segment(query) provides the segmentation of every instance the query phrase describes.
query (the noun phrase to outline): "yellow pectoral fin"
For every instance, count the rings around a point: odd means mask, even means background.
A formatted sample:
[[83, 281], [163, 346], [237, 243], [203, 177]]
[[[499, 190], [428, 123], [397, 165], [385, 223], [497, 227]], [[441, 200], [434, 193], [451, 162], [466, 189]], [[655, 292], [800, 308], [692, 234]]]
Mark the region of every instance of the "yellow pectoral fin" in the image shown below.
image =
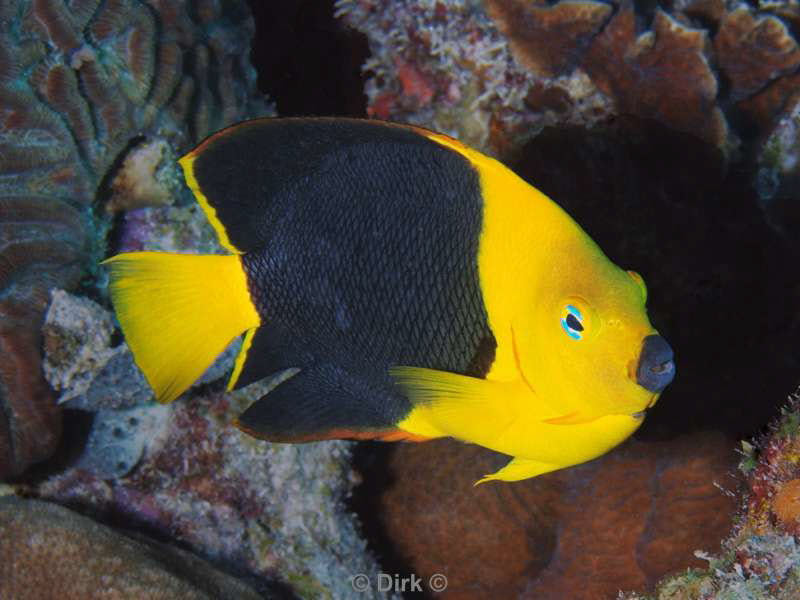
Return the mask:
[[506, 427], [511, 418], [503, 412], [503, 401], [506, 384], [453, 373], [418, 367], [391, 367], [388, 373], [401, 388], [413, 407], [411, 413], [396, 425], [402, 429], [430, 437], [435, 430], [440, 435], [449, 435], [463, 440], [485, 445], [484, 439], [492, 437], [492, 432]]
[[533, 477], [562, 468], [563, 465], [557, 465], [530, 459], [526, 459], [517, 457], [510, 461], [506, 466], [495, 473], [485, 476], [474, 484], [474, 486], [493, 480], [506, 481], [517, 481]]
[[445, 404], [453, 402], [472, 404], [483, 400], [492, 384], [486, 380], [444, 371], [419, 367], [398, 366], [389, 368], [389, 374], [393, 379], [404, 391], [413, 405], [432, 402], [440, 404]]
[[600, 416], [592, 415], [587, 415], [576, 411], [557, 417], [546, 419], [541, 422], [552, 425], [574, 425], [590, 423], [598, 419]]

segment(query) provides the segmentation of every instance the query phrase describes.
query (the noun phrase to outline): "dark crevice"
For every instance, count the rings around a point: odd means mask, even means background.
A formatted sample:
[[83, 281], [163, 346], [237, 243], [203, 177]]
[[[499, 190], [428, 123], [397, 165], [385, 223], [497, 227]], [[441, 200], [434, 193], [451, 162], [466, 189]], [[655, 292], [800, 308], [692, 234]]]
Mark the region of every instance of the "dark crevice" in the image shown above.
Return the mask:
[[249, 4], [255, 18], [256, 32], [251, 51], [251, 61], [258, 74], [258, 88], [275, 102], [279, 116], [323, 116], [330, 115], [360, 117], [366, 117], [366, 97], [364, 93], [364, 76], [360, 69], [369, 54], [368, 44], [365, 36], [346, 27], [340, 20], [334, 19], [334, 0], [300, 0], [296, 2], [264, 2], [260, 0], [250, 0]]
[[[368, 548], [380, 565], [381, 571], [407, 579], [416, 574], [409, 559], [398, 552], [392, 540], [388, 537], [383, 519], [383, 511], [380, 498], [395, 483], [389, 459], [396, 448], [396, 444], [381, 442], [367, 441], [356, 444], [352, 461], [354, 470], [363, 476], [363, 482], [354, 488], [352, 495], [348, 499], [348, 509], [358, 515], [363, 536], [367, 541]], [[406, 593], [402, 597], [428, 600], [431, 596], [426, 593]]]
[[52, 457], [44, 462], [34, 465], [15, 481], [19, 483], [29, 484], [33, 486], [59, 474], [72, 467], [76, 464], [84, 450], [94, 421], [94, 415], [85, 411], [65, 408], [62, 413], [62, 435]]

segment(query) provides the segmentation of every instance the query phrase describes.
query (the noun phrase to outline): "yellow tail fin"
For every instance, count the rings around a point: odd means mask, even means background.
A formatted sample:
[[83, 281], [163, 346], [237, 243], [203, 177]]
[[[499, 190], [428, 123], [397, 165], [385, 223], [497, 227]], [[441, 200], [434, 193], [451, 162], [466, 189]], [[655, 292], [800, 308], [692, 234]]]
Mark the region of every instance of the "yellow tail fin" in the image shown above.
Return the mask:
[[110, 267], [110, 287], [111, 299], [126, 339], [137, 363], [154, 391], [158, 402], [170, 402], [176, 398], [201, 376], [204, 371], [237, 335], [260, 324], [260, 320], [249, 294], [246, 277], [239, 255], [187, 255], [147, 252], [122, 253], [103, 262]]

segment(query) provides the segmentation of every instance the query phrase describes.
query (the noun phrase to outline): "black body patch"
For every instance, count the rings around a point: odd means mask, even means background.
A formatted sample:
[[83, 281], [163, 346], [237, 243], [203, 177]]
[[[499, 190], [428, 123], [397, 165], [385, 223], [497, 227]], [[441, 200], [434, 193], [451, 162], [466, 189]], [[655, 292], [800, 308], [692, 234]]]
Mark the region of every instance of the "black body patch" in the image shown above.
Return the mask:
[[[241, 416], [242, 426], [266, 439], [308, 436], [310, 429], [384, 429], [395, 424], [409, 413], [411, 406], [386, 373], [390, 366], [419, 366], [483, 377], [493, 362], [495, 347], [479, 285], [477, 255], [483, 208], [478, 174], [464, 157], [409, 128], [375, 122], [337, 119], [257, 120], [220, 133], [199, 149], [193, 173], [235, 247], [241, 249], [251, 295], [264, 325], [256, 332], [238, 381], [237, 388], [284, 368], [299, 367], [305, 370], [281, 385]], [[293, 390], [303, 398], [283, 397]]]

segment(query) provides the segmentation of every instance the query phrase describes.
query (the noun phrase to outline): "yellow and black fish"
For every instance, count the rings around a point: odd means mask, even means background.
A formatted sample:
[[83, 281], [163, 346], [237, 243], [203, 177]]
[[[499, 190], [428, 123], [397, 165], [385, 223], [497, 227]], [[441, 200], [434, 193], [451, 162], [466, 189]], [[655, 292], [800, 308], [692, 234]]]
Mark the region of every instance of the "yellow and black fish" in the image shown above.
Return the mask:
[[482, 479], [518, 480], [589, 460], [619, 444], [642, 423], [644, 412], [674, 377], [673, 351], [647, 320], [645, 282], [635, 273], [617, 268], [565, 211], [498, 162], [445, 136], [414, 127], [350, 119], [259, 119], [238, 124], [213, 135], [180, 161], [187, 181], [230, 256], [202, 256], [136, 252], [110, 258], [112, 300], [132, 353], [160, 401], [171, 401], [189, 387], [236, 336], [246, 333], [228, 387], [234, 389], [293, 367], [300, 370], [245, 410], [237, 424], [250, 435], [273, 441], [296, 442], [336, 438], [426, 439], [448, 435], [514, 456], [505, 468]]

